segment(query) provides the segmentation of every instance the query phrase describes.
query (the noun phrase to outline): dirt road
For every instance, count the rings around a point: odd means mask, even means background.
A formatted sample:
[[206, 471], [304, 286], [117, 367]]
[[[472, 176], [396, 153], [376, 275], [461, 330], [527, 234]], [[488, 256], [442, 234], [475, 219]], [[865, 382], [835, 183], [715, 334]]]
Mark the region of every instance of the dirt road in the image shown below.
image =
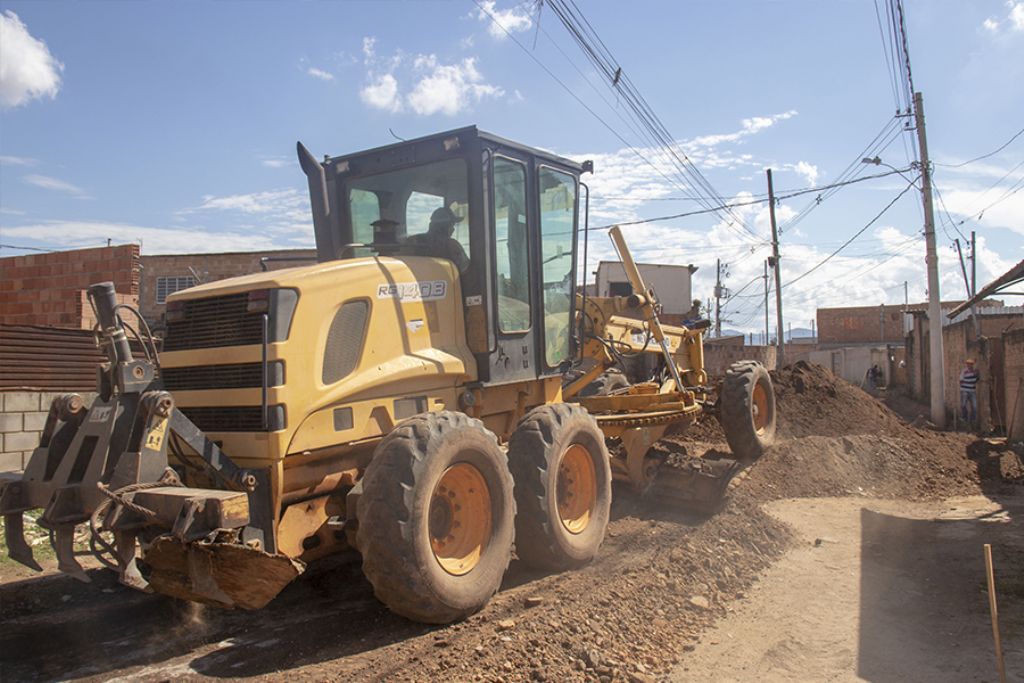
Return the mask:
[[995, 501], [980, 496], [935, 503], [913, 503], [855, 498], [780, 500], [768, 505], [769, 513], [793, 527], [801, 538], [794, 549], [772, 566], [736, 609], [703, 635], [700, 645], [678, 667], [671, 680], [762, 681], [925, 681], [945, 683], [997, 680], [985, 585], [982, 543], [994, 544], [998, 579], [1002, 594], [1001, 621], [1008, 680], [1024, 680], [1024, 577], [1018, 575], [1024, 559], [1024, 494]]
[[[780, 442], [740, 479], [723, 510], [709, 518], [683, 513], [617, 489], [606, 540], [595, 562], [581, 570], [548, 575], [531, 572], [514, 561], [502, 589], [482, 613], [448, 627], [429, 627], [396, 617], [376, 601], [355, 556], [316, 563], [263, 611], [249, 612], [194, 608], [165, 597], [139, 594], [118, 585], [106, 570], [91, 571], [95, 584], [86, 586], [64, 576], [12, 577], [10, 565], [0, 564], [0, 680], [139, 680], [224, 679], [374, 681], [588, 681], [644, 683], [684, 675], [679, 666], [704, 667], [697, 680], [718, 680], [720, 667], [696, 644], [708, 628], [751, 600], [759, 576], [793, 549], [785, 563], [808, 551], [807, 537], [831, 535], [801, 526], [806, 515], [776, 517], [765, 511], [780, 499], [831, 496], [935, 502], [956, 495], [1016, 495], [1022, 471], [1019, 455], [963, 435], [941, 434], [909, 426], [877, 401], [819, 369], [804, 367], [776, 376], [780, 410]], [[865, 596], [872, 597], [871, 619], [859, 618], [854, 646], [836, 676], [850, 671], [870, 680], [889, 680], [861, 654], [881, 651], [873, 632], [889, 634], [882, 618], [887, 601], [924, 589], [906, 576], [943, 580], [926, 566], [950, 563], [950, 557], [921, 555], [925, 570], [909, 563], [903, 546], [926, 550], [915, 525], [887, 545], [862, 545], [860, 559], [844, 556], [827, 563], [819, 579], [838, 588], [840, 571], [894, 564], [905, 581], [891, 591], [862, 591], [846, 605], [857, 615], [865, 611]], [[718, 424], [711, 420], [663, 447], [693, 454], [726, 448]], [[938, 612], [939, 622], [915, 621], [914, 637], [956, 621]], [[814, 558], [856, 545], [821, 543]], [[799, 637], [817, 652], [826, 652], [811, 638], [820, 628]], [[877, 528], [889, 534], [903, 527], [900, 518]], [[790, 602], [816, 597], [791, 591]], [[977, 598], [979, 587], [969, 586], [959, 592]], [[799, 634], [800, 619], [794, 617], [786, 627]], [[783, 576], [803, 571], [783, 564]], [[967, 576], [948, 574], [962, 588]], [[773, 622], [771, 612], [752, 621]]]

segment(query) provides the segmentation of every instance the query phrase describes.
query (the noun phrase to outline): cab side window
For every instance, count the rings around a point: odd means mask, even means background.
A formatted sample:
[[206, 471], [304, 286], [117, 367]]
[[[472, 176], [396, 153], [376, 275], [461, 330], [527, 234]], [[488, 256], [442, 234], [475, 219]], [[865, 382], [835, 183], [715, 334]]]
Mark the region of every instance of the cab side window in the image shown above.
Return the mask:
[[493, 167], [495, 246], [496, 254], [497, 304], [499, 328], [501, 332], [521, 332], [530, 329], [529, 262], [527, 242], [526, 181], [526, 169], [521, 163], [496, 156]]
[[545, 338], [545, 359], [549, 367], [557, 366], [569, 357], [571, 321], [570, 317], [573, 286], [573, 247], [575, 234], [576, 182], [573, 176], [542, 166], [539, 171], [540, 203], [541, 265]]

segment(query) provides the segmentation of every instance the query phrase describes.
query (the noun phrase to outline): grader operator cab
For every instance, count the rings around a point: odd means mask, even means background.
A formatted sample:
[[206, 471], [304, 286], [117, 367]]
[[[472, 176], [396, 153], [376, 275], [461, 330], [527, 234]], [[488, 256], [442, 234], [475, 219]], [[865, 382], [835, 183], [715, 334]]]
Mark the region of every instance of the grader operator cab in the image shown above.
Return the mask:
[[[55, 399], [41, 439], [21, 478], [5, 483], [0, 499], [10, 557], [39, 569], [23, 536], [23, 513], [42, 507], [38, 523], [52, 532], [60, 569], [88, 581], [76, 558], [75, 528], [88, 523], [93, 553], [133, 588], [226, 607], [261, 608], [316, 558], [355, 547], [378, 598], [397, 613], [426, 622], [449, 623], [481, 609], [498, 589], [514, 551], [524, 563], [558, 571], [592, 560], [604, 538], [614, 479], [646, 492], [656, 479], [670, 478], [680, 501], [714, 504], [737, 469], [760, 455], [774, 435], [774, 399], [767, 371], [755, 363], [736, 364], [716, 392], [704, 372], [701, 330], [659, 325], [655, 293], [645, 287], [617, 228], [611, 234], [634, 288], [631, 297], [590, 298], [575, 288], [579, 242], [586, 243], [586, 189], [579, 177], [591, 167], [511, 142], [470, 127], [319, 162], [299, 143], [299, 162], [309, 181], [318, 263], [204, 284], [170, 296], [161, 351], [143, 329], [133, 352], [109, 282], [88, 290], [99, 321], [96, 337], [110, 360], [99, 370], [99, 396], [88, 409], [75, 394]], [[650, 446], [668, 430], [679, 430], [710, 411], [721, 418], [736, 460], [663, 462]], [[608, 372], [626, 353], [656, 353], [662, 362], [651, 380], [612, 390]]]

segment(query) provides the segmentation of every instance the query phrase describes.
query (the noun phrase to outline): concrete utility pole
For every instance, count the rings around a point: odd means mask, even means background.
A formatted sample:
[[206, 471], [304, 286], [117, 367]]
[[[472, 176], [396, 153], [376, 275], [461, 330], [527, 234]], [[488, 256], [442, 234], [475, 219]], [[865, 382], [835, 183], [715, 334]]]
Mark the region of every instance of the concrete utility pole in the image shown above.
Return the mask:
[[715, 301], [715, 337], [721, 337], [721, 311], [720, 307], [721, 291], [721, 263], [720, 259], [716, 259], [716, 283], [714, 291]]
[[976, 295], [976, 234], [974, 230], [972, 230], [970, 243], [971, 249], [971, 289], [970, 296], [972, 297]]
[[885, 306], [883, 302], [880, 307], [880, 340], [884, 345], [885, 341]]
[[771, 169], [766, 169], [769, 197], [769, 211], [772, 234], [772, 243], [773, 251], [772, 260], [774, 268], [777, 316], [777, 348], [776, 369], [781, 369], [784, 364], [783, 324], [781, 291], [782, 285], [780, 271], [778, 234], [775, 213], [775, 201]]
[[765, 317], [764, 346], [767, 346], [770, 338], [769, 327], [769, 291], [768, 268], [768, 261], [767, 258], [764, 262], [764, 295]]
[[931, 169], [928, 155], [922, 94], [917, 91], [914, 95], [914, 110], [922, 174], [922, 190], [925, 227], [928, 294], [929, 344], [930, 365], [929, 372], [931, 420], [938, 428], [945, 428], [945, 395], [943, 346], [940, 295], [933, 202], [930, 174]]

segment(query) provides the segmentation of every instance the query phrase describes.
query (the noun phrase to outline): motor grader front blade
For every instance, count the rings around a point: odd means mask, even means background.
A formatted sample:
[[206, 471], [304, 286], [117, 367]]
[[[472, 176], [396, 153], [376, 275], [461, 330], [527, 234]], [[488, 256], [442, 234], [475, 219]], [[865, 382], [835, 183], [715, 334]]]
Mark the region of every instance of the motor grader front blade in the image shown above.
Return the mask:
[[694, 512], [709, 514], [717, 511], [725, 500], [729, 485], [743, 469], [742, 463], [730, 458], [710, 456], [702, 457], [672, 454], [658, 464], [653, 482], [647, 493], [648, 497], [669, 506]]
[[261, 609], [280, 593], [283, 588], [302, 573], [304, 567], [302, 563], [279, 554], [272, 555], [249, 546], [236, 543], [198, 542], [184, 542], [171, 536], [160, 536], [143, 553], [143, 560], [149, 569], [149, 583], [156, 592], [181, 599], [228, 608]]

